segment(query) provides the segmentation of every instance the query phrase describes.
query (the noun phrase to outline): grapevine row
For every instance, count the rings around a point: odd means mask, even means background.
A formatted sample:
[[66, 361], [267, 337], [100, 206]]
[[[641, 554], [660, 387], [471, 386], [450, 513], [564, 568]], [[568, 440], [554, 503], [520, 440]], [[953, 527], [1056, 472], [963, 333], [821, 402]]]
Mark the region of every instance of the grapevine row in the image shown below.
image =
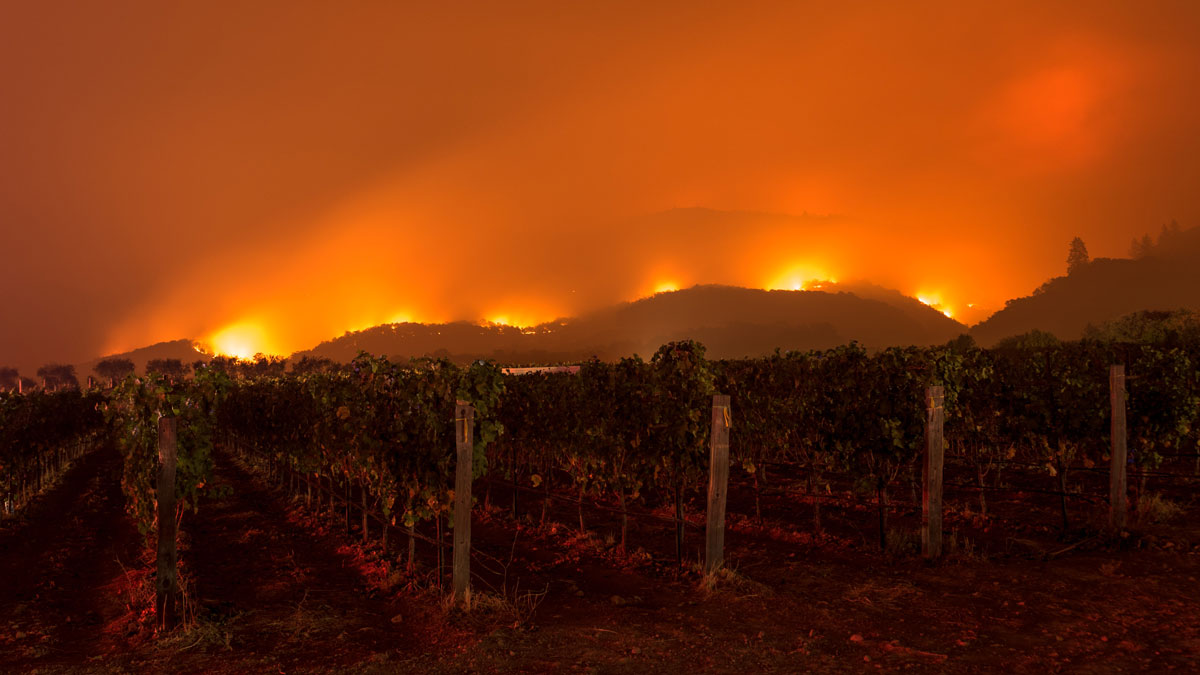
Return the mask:
[[454, 405], [461, 399], [477, 411], [472, 474], [548, 490], [551, 485], [616, 502], [622, 515], [622, 545], [630, 502], [651, 502], [671, 506], [680, 545], [685, 501], [707, 474], [710, 397], [717, 392], [731, 395], [734, 419], [730, 459], [754, 484], [770, 464], [798, 465], [816, 490], [830, 473], [848, 474], [878, 505], [881, 538], [885, 534], [889, 492], [902, 472], [912, 470], [924, 444], [925, 388], [935, 383], [945, 386], [946, 439], [952, 454], [972, 465], [982, 489], [984, 476], [1006, 461], [1027, 461], [1058, 477], [1064, 493], [1068, 471], [1102, 465], [1108, 451], [1108, 364], [1125, 363], [1129, 374], [1130, 461], [1151, 469], [1191, 441], [1198, 405], [1195, 349], [1081, 342], [984, 350], [964, 341], [933, 348], [895, 348], [872, 354], [853, 344], [825, 351], [777, 353], [767, 358], [709, 361], [701, 344], [686, 341], [666, 344], [648, 361], [637, 358], [582, 363], [577, 373], [553, 372], [506, 376], [493, 364], [480, 362], [465, 368], [435, 358], [400, 362], [364, 355], [337, 371], [232, 379], [218, 369], [201, 369], [194, 380], [172, 383], [160, 377], [130, 378], [109, 393], [105, 405], [126, 456], [124, 483], [131, 512], [145, 531], [153, 527], [157, 418], [166, 415], [180, 419], [179, 464], [175, 486], [182, 509], [195, 505], [211, 474], [214, 439], [222, 433], [268, 464], [344, 494], [354, 485], [368, 509], [411, 530], [417, 523], [449, 516], [453, 502]]
[[0, 510], [6, 516], [15, 512], [57, 475], [61, 472], [67, 463], [92, 447], [105, 428], [104, 419], [97, 408], [103, 399], [97, 393], [83, 394], [77, 390], [65, 390], [53, 393], [33, 392], [28, 394], [0, 393], [0, 500]]

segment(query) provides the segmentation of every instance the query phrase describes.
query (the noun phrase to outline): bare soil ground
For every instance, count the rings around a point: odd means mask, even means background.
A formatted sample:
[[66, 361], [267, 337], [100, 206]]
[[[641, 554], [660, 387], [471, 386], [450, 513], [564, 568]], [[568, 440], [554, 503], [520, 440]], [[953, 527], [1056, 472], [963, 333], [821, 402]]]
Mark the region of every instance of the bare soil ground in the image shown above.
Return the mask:
[[26, 511], [0, 525], [0, 671], [19, 671], [54, 664], [84, 664], [94, 657], [128, 651], [140, 643], [139, 617], [130, 592], [144, 577], [140, 537], [123, 512], [124, 498], [120, 489], [121, 460], [113, 447], [103, 447], [84, 456], [71, 467], [57, 485], [37, 497]]
[[[152, 637], [143, 612], [150, 580], [139, 537], [122, 511], [118, 456], [108, 448], [87, 456], [23, 515], [0, 529], [0, 670], [18, 672], [591, 672], [602, 673], [799, 672], [1138, 672], [1200, 669], [1200, 532], [1193, 524], [1198, 511], [1189, 487], [1172, 495], [1185, 509], [1181, 516], [1115, 543], [1078, 531], [1060, 539], [1054, 500], [1020, 492], [991, 499], [989, 520], [970, 512], [974, 497], [950, 493], [947, 521], [956, 550], [933, 566], [907, 551], [903, 540], [889, 555], [878, 551], [872, 506], [833, 495], [825, 500], [821, 535], [811, 528], [812, 500], [784, 476], [773, 479], [758, 522], [749, 487], [740, 482], [732, 488], [726, 553], [731, 570], [705, 591], [693, 565], [675, 566], [670, 524], [646, 516], [632, 520], [628, 555], [617, 551], [618, 517], [609, 511], [585, 507], [586, 536], [579, 533], [576, 506], [552, 501], [542, 521], [542, 499], [521, 493], [514, 522], [510, 494], [494, 488], [490, 508], [480, 504], [473, 527], [475, 608], [448, 610], [431, 584], [435, 547], [418, 542], [419, 577], [411, 581], [388, 567], [405, 548], [402, 530], [391, 529], [391, 553], [381, 552], [376, 527], [367, 545], [338, 518], [315, 514], [228, 455], [220, 454], [216, 483], [231, 490], [183, 519], [182, 559], [194, 616], [187, 629], [165, 637]], [[891, 519], [897, 533], [913, 532], [917, 515], [898, 493]], [[1096, 507], [1073, 503], [1072, 518], [1084, 526], [1097, 520]], [[703, 531], [689, 526], [686, 550], [695, 562]], [[690, 504], [692, 520], [700, 523], [700, 504]]]

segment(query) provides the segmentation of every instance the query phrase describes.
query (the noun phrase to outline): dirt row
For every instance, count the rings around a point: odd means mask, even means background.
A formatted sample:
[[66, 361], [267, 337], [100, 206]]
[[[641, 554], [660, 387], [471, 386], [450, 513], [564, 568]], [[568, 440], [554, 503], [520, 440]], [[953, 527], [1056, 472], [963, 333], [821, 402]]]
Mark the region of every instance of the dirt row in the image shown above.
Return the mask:
[[[705, 591], [695, 570], [674, 568], [668, 527], [660, 523], [633, 521], [629, 556], [616, 552], [611, 535], [618, 527], [611, 513], [586, 510], [588, 533], [579, 533], [575, 507], [553, 503], [543, 524], [540, 500], [523, 502], [531, 512], [517, 521], [500, 508], [477, 508], [473, 533], [478, 552], [474, 580], [477, 592], [472, 610], [447, 609], [436, 590], [412, 590], [394, 561], [404, 543], [393, 529], [393, 550], [385, 558], [376, 542], [364, 546], [345, 534], [343, 521], [309, 513], [228, 454], [219, 453], [212, 497], [183, 519], [181, 544], [189, 619], [187, 629], [155, 638], [145, 613], [152, 581], [142, 541], [123, 511], [118, 454], [104, 447], [81, 460], [19, 518], [2, 524], [0, 538], [0, 671], [85, 672], [675, 672], [863, 672], [883, 669], [937, 672], [1140, 672], [1200, 668], [1200, 535], [1194, 529], [1194, 504], [1156, 545], [1084, 546], [1056, 558], [962, 552], [935, 566], [913, 557], [883, 555], [863, 533], [872, 524], [870, 510], [830, 509], [822, 536], [806, 531], [811, 505], [781, 494], [764, 503], [764, 523], [734, 518], [726, 541], [732, 569]], [[435, 549], [423, 541], [418, 548], [422, 584], [429, 584]], [[752, 497], [734, 490], [732, 510], [752, 513]]]
[[132, 649], [138, 638], [138, 614], [133, 609], [142, 561], [138, 533], [123, 513], [124, 499], [120, 489], [121, 462], [115, 448], [105, 446], [83, 456], [69, 469], [58, 484], [37, 497], [21, 515], [3, 522], [0, 538], [0, 671], [14, 671], [41, 664], [80, 664]]

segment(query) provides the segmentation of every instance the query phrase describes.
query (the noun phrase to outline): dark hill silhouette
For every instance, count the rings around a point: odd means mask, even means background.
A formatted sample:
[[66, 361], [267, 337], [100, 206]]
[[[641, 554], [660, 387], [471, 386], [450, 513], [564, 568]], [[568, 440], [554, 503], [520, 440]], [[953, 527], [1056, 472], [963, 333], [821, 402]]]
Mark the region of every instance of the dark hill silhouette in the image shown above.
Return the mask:
[[1083, 336], [1089, 324], [1097, 326], [1131, 313], [1146, 310], [1162, 311], [1184, 309], [1200, 310], [1200, 227], [1188, 230], [1165, 232], [1156, 245], [1138, 259], [1094, 259], [1072, 274], [1051, 279], [1029, 296], [1009, 301], [1003, 309], [971, 329], [971, 334], [982, 346], [992, 346], [1003, 338], [1037, 329], [1047, 331], [1062, 339], [1077, 339]]
[[199, 351], [192, 340], [183, 339], [171, 341], [162, 342], [123, 353], [108, 355], [75, 365], [80, 380], [86, 380], [87, 375], [96, 376], [94, 368], [102, 360], [108, 358], [125, 358], [130, 360], [134, 363], [135, 371], [139, 374], [144, 373], [147, 362], [157, 359], [179, 359], [182, 363], [190, 368], [191, 364], [199, 360], [208, 361], [212, 356]]
[[475, 325], [463, 322], [437, 325], [392, 324], [354, 332], [293, 355], [293, 359], [309, 356], [347, 361], [360, 350], [402, 358], [431, 355], [463, 361], [487, 357], [508, 364], [574, 361], [596, 356], [607, 360], [637, 354], [647, 357], [666, 341], [692, 338], [706, 344], [710, 358], [728, 358], [768, 354], [777, 348], [801, 350], [827, 348], [855, 339], [871, 349], [895, 345], [942, 343], [966, 331], [965, 327], [917, 301], [900, 297], [899, 306], [845, 292], [805, 291], [769, 291], [721, 286], [699, 286], [610, 307], [572, 319], [562, 319], [523, 330], [511, 327]]
[[[865, 299], [881, 301], [898, 309], [911, 319], [918, 322], [923, 322], [933, 318], [930, 312], [930, 307], [913, 297], [905, 295], [898, 291], [864, 281], [853, 281], [828, 284], [825, 289], [831, 291], [844, 291]], [[945, 317], [939, 312], [934, 312], [939, 315]]]
[[304, 357], [327, 358], [340, 362], [348, 362], [361, 350], [374, 354], [381, 354], [400, 359], [423, 356], [444, 356], [463, 361], [479, 358], [496, 358], [495, 354], [522, 353], [530, 351], [521, 329], [507, 326], [482, 326], [466, 322], [455, 322], [443, 324], [429, 324], [411, 323], [386, 324], [359, 331], [347, 332], [340, 337], [323, 342], [312, 349], [295, 353], [289, 358], [293, 363]]

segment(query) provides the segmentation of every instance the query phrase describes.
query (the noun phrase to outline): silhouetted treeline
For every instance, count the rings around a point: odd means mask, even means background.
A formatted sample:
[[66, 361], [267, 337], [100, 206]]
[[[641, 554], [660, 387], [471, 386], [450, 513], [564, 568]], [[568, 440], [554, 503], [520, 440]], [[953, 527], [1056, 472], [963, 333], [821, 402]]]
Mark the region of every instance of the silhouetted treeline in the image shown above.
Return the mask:
[[134, 372], [135, 368], [133, 361], [127, 358], [112, 357], [101, 360], [94, 368], [98, 376], [102, 378], [109, 387], [117, 382], [124, 379], [129, 374]]
[[1135, 259], [1181, 255], [1187, 255], [1190, 250], [1194, 254], [1200, 243], [1200, 237], [1197, 233], [1195, 228], [1185, 232], [1177, 221], [1173, 220], [1163, 225], [1156, 241], [1148, 233], [1139, 238], [1133, 240], [1130, 247], [1130, 256]]
[[255, 354], [254, 359], [240, 359], [229, 356], [216, 356], [208, 361], [198, 361], [192, 364], [194, 370], [198, 371], [204, 367], [224, 373], [234, 378], [269, 377], [276, 377], [284, 374], [288, 360], [284, 358], [261, 354]]
[[46, 389], [53, 390], [64, 388], [79, 388], [79, 382], [76, 375], [75, 366], [67, 364], [49, 363], [37, 369], [37, 376], [42, 379]]
[[983, 346], [990, 346], [1009, 336], [1022, 335], [1034, 330], [1046, 331], [1062, 341], [1083, 338], [1089, 326], [1099, 326], [1137, 312], [1174, 312], [1178, 310], [1200, 310], [1200, 227], [1182, 231], [1175, 223], [1164, 227], [1156, 242], [1146, 235], [1137, 246], [1137, 259], [1098, 258], [1072, 266], [1069, 274], [1049, 279], [1029, 296], [1010, 300], [1003, 309], [971, 329], [971, 333]]
[[19, 374], [18, 369], [6, 366], [0, 368], [0, 389], [7, 390], [15, 390], [18, 386]]
[[163, 375], [172, 381], [178, 381], [186, 377], [193, 370], [187, 366], [179, 359], [167, 358], [165, 359], [153, 359], [147, 362], [146, 369], [146, 374], [157, 373]]

